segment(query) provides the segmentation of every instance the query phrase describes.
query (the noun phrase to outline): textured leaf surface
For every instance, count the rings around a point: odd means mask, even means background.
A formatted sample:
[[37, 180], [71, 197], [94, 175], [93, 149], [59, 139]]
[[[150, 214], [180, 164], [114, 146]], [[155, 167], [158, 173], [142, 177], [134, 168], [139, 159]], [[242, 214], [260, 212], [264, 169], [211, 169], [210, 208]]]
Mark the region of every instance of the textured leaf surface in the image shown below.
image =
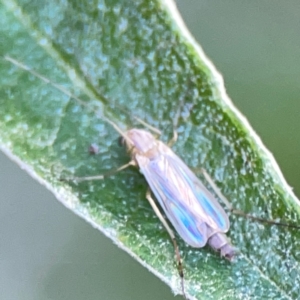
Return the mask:
[[[205, 168], [225, 195], [235, 207], [265, 218], [278, 218], [286, 222], [299, 223], [299, 205], [270, 155], [264, 148], [247, 123], [234, 109], [226, 96], [219, 76], [181, 26], [168, 1], [97, 1], [2, 1], [0, 8], [0, 65], [0, 141], [2, 149], [21, 164], [27, 171], [54, 192], [63, 203], [102, 231], [172, 286], [175, 291], [180, 291], [178, 274], [173, 258], [173, 249], [169, 238], [145, 199], [146, 182], [136, 169], [130, 169], [98, 182], [85, 182], [77, 185], [59, 182], [60, 175], [74, 174], [79, 176], [100, 174], [126, 163], [129, 157], [117, 143], [118, 133], [100, 117], [104, 114], [125, 129], [139, 125], [131, 116], [135, 115], [163, 131], [162, 139], [166, 141], [171, 137], [173, 121], [180, 107], [180, 115], [178, 127], [179, 139], [173, 148], [201, 178], [200, 167]], [[240, 254], [235, 262], [229, 263], [208, 249], [192, 249], [178, 239], [184, 262], [187, 293], [198, 299], [297, 299], [300, 285], [299, 262], [299, 234], [297, 230], [267, 226], [232, 216], [229, 235]], [[88, 149], [91, 142], [99, 145], [99, 154], [90, 156]], [[81, 105], [75, 98], [81, 99], [87, 105]]]

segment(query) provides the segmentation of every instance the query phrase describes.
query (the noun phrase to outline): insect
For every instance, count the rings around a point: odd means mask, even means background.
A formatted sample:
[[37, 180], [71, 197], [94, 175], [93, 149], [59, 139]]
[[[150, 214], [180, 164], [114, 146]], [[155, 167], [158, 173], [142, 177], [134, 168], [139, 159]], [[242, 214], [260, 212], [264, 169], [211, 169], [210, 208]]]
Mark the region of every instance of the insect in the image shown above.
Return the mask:
[[[132, 159], [132, 164], [138, 167], [140, 171], [145, 177], [151, 189], [168, 219], [181, 237], [186, 243], [193, 247], [201, 248], [208, 243], [214, 250], [220, 251], [221, 255], [230, 260], [234, 257], [235, 251], [224, 233], [228, 231], [229, 227], [229, 220], [227, 215], [224, 210], [212, 195], [195, 175], [177, 155], [166, 145], [162, 142], [158, 140], [150, 133], [141, 129], [131, 129], [124, 134], [123, 138], [129, 153]], [[182, 265], [174, 234], [157, 207], [148, 189], [146, 197], [159, 218], [168, 232], [173, 242], [179, 266], [179, 272], [182, 279], [183, 277]], [[184, 295], [184, 286], [182, 280], [182, 290]]]
[[[214, 250], [220, 251], [221, 255], [229, 260], [234, 257], [235, 251], [224, 233], [229, 230], [229, 220], [227, 215], [222, 207], [202, 183], [178, 156], [166, 145], [162, 142], [158, 140], [149, 132], [141, 129], [131, 129], [125, 133], [123, 138], [129, 153], [132, 159], [132, 164], [138, 167], [140, 171], [145, 177], [151, 189], [168, 219], [184, 241], [188, 244], [193, 247], [201, 248], [208, 243]], [[155, 204], [151, 197], [151, 193], [147, 191], [147, 198], [151, 204]], [[173, 239], [174, 234], [170, 233], [171, 238]], [[166, 227], [169, 233], [170, 228]]]
[[[182, 264], [174, 233], [161, 213], [151, 195], [152, 191], [168, 219], [181, 237], [186, 243], [193, 247], [199, 248], [203, 247], [207, 244], [215, 250], [220, 252], [222, 256], [231, 261], [236, 253], [234, 248], [225, 234], [229, 229], [230, 225], [228, 216], [222, 207], [204, 185], [178, 156], [173, 152], [169, 146], [158, 140], [148, 131], [134, 128], [124, 132], [111, 121], [107, 120], [121, 135], [122, 143], [126, 145], [127, 150], [131, 157], [131, 161], [117, 169], [116, 172], [124, 169], [130, 166], [136, 166], [144, 176], [150, 187], [147, 192], [146, 197], [158, 217], [171, 237], [174, 246], [179, 272], [181, 279], [182, 292], [185, 298]], [[103, 179], [103, 175], [90, 177], [76, 178], [80, 180], [90, 180]]]
[[[186, 299], [183, 276], [183, 269], [178, 247], [176, 241], [174, 232], [170, 227], [157, 206], [151, 195], [151, 190], [168, 219], [183, 240], [192, 247], [201, 248], [207, 244], [216, 251], [220, 252], [221, 256], [230, 261], [235, 257], [236, 251], [225, 234], [229, 229], [230, 225], [228, 216], [222, 207], [212, 194], [180, 158], [172, 151], [170, 147], [154, 137], [151, 133], [145, 130], [133, 128], [123, 133], [120, 128], [110, 120], [106, 120], [121, 134], [122, 141], [131, 157], [131, 161], [117, 169], [115, 172], [120, 171], [130, 166], [138, 167], [140, 171], [144, 176], [149, 186], [146, 197], [158, 217], [171, 237], [174, 247], [179, 272], [181, 279], [181, 287], [184, 298]], [[300, 227], [283, 223], [257, 218], [238, 210], [233, 209], [230, 204], [218, 190], [213, 181], [206, 177], [218, 195], [232, 212], [252, 219], [258, 221], [283, 226]], [[85, 177], [82, 180], [87, 180], [104, 179], [103, 175], [99, 176]]]

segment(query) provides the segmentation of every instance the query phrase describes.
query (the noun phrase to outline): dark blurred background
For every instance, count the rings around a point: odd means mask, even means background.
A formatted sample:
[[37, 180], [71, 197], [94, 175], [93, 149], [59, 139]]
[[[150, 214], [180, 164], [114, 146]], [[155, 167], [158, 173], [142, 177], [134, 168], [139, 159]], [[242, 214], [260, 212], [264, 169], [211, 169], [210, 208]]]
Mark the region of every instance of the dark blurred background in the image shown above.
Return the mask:
[[[94, 229], [58, 203], [54, 196], [37, 183], [0, 153], [0, 204], [0, 298], [7, 300], [67, 300], [94, 300], [98, 299], [121, 300], [174, 299], [170, 289]], [[248, 119], [267, 147], [274, 155], [290, 185], [294, 187], [296, 194], [300, 195], [300, 158], [300, 132], [299, 128], [300, 110], [300, 6], [299, 0], [240, 1], [178, 0], [178, 6], [190, 30], [219, 70], [223, 75], [228, 93], [235, 104]]]

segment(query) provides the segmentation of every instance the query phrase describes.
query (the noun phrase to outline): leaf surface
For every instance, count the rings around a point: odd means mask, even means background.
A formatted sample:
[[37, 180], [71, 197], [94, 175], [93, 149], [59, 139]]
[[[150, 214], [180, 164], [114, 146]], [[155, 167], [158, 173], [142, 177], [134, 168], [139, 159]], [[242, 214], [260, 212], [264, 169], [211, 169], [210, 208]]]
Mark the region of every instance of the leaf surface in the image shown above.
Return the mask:
[[[141, 174], [134, 167], [97, 182], [68, 183], [59, 181], [60, 176], [90, 176], [104, 173], [120, 166], [130, 160], [123, 148], [117, 145], [118, 133], [103, 119], [104, 115], [124, 129], [142, 125], [133, 119], [133, 115], [162, 130], [162, 138], [166, 143], [172, 135], [173, 123], [180, 111], [177, 127], [179, 138], [173, 150], [204, 180], [199, 169], [204, 168], [234, 207], [263, 218], [276, 219], [291, 223], [299, 223], [299, 203], [286, 183], [272, 156], [264, 147], [247, 122], [233, 106], [225, 93], [221, 77], [187, 32], [170, 1], [50, 1], [14, 1], [2, 0], [0, 7], [0, 65], [0, 139], [1, 149], [55, 194], [61, 202], [100, 230], [171, 286], [175, 292], [180, 292], [178, 273], [174, 261], [174, 253], [171, 241], [144, 196], [148, 186]], [[231, 215], [231, 228], [228, 235], [240, 253], [235, 262], [229, 263], [208, 249], [193, 249], [178, 238], [184, 264], [186, 291], [191, 298], [200, 299], [298, 299], [300, 285], [299, 246], [300, 235], [298, 230], [264, 225]], [[88, 150], [92, 142], [99, 146], [99, 154], [91, 155]]]

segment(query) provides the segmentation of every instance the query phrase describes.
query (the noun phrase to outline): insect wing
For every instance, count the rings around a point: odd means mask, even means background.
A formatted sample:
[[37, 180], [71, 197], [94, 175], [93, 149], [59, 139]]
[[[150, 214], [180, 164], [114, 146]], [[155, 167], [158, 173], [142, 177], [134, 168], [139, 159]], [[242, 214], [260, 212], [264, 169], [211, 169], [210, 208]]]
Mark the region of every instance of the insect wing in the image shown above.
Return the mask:
[[[197, 204], [202, 208], [204, 213], [206, 217], [205, 222], [213, 229], [215, 229], [215, 232], [227, 232], [230, 225], [228, 216], [223, 208], [208, 189], [204, 185], [200, 180], [186, 165], [178, 156], [171, 152], [171, 155], [168, 156], [168, 159], [174, 167], [175, 170], [184, 177], [190, 188], [194, 191], [194, 195], [197, 200]], [[197, 209], [199, 207], [196, 205]]]
[[144, 175], [150, 187], [170, 221], [182, 238], [190, 245], [196, 247], [203, 247], [206, 243], [208, 238], [215, 232], [226, 232], [229, 228], [229, 222], [228, 217], [224, 210], [217, 201], [201, 182], [194, 174], [174, 152], [164, 144], [160, 143], [160, 154], [153, 159], [146, 162], [145, 156], [141, 157], [137, 156], [136, 158], [139, 163], [140, 169]]

